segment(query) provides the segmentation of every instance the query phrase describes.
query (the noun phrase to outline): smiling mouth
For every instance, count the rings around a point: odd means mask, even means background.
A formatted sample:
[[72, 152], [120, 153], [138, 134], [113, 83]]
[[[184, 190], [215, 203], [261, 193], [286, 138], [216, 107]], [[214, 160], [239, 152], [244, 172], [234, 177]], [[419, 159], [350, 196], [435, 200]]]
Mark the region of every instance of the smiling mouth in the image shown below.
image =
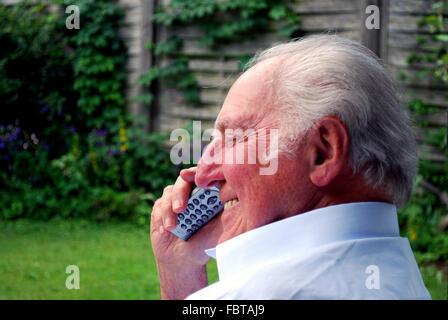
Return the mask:
[[231, 200], [230, 200], [226, 202], [225, 201], [224, 208], [225, 209], [226, 209], [234, 205], [240, 201], [237, 199], [233, 199]]

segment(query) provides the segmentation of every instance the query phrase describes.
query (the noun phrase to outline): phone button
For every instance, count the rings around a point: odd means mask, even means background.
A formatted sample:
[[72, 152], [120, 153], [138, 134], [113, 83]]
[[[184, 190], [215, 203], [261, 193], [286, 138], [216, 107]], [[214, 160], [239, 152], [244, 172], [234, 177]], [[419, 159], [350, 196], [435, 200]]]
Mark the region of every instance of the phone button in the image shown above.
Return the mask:
[[211, 197], [207, 200], [207, 204], [210, 205], [214, 204], [219, 199], [215, 196], [212, 197]]

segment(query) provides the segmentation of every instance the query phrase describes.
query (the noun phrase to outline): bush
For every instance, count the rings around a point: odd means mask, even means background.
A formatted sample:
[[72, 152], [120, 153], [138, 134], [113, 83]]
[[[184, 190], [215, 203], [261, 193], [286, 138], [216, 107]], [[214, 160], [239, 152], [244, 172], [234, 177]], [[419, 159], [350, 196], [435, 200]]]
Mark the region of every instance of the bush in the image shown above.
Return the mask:
[[[56, 216], [65, 217], [88, 217], [101, 220], [115, 218], [132, 219], [143, 224], [150, 211], [150, 205], [161, 193], [164, 186], [173, 182], [179, 169], [171, 165], [168, 151], [164, 148], [165, 134], [145, 134], [141, 124], [131, 125], [137, 121], [126, 112], [124, 94], [126, 73], [124, 65], [126, 58], [126, 50], [117, 33], [123, 13], [115, 1], [76, 0], [80, 8], [83, 27], [79, 30], [66, 30], [65, 25], [66, 16], [50, 13], [46, 4], [36, 2], [10, 6], [0, 5], [0, 99], [4, 105], [1, 111], [0, 138], [0, 219], [7, 220], [25, 217], [37, 219], [48, 219]], [[60, 4], [69, 5], [72, 1], [55, 1]]]

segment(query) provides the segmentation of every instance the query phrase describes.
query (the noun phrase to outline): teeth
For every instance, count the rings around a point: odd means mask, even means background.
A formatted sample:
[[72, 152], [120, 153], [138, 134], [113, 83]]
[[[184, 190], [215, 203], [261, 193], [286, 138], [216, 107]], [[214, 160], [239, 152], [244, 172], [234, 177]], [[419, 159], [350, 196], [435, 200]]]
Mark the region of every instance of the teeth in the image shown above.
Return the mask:
[[232, 199], [234, 200], [230, 200], [225, 203], [224, 208], [225, 209], [230, 207], [236, 204], [236, 202], [237, 204], [239, 200], [237, 199]]

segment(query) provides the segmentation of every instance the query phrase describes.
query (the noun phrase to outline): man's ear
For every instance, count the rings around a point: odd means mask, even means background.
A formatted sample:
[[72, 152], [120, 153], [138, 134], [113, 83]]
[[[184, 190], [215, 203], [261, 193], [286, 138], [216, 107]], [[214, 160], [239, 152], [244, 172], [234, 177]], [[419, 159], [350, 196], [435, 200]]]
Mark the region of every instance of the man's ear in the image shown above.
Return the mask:
[[349, 148], [349, 134], [343, 122], [338, 118], [334, 116], [326, 116], [319, 120], [313, 127], [310, 132], [308, 141], [311, 155], [310, 162], [310, 179], [315, 186], [319, 187], [324, 187], [331, 183], [343, 170], [347, 160]]

